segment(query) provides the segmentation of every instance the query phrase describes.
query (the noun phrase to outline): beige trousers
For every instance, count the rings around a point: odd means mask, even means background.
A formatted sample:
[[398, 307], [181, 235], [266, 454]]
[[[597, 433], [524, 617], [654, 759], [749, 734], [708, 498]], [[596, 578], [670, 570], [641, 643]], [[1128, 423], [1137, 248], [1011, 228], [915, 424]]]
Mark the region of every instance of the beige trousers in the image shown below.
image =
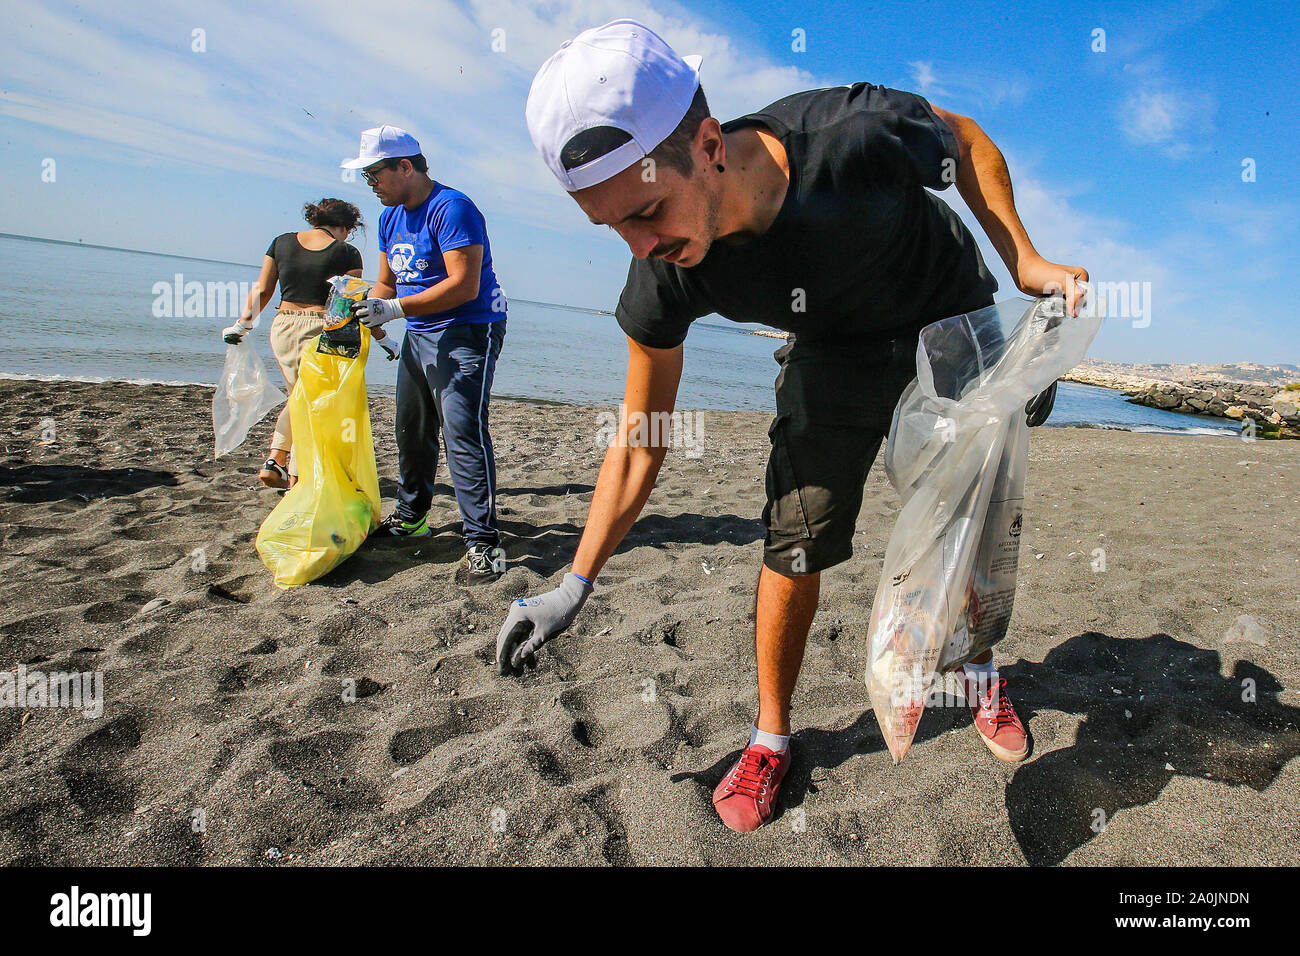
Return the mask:
[[[324, 310], [285, 309], [281, 308], [276, 314], [270, 327], [270, 340], [272, 348], [291, 394], [297, 380], [300, 357], [305, 346], [322, 332], [324, 321]], [[278, 416], [271, 446], [272, 450], [290, 451], [292, 444], [289, 405], [287, 401]]]

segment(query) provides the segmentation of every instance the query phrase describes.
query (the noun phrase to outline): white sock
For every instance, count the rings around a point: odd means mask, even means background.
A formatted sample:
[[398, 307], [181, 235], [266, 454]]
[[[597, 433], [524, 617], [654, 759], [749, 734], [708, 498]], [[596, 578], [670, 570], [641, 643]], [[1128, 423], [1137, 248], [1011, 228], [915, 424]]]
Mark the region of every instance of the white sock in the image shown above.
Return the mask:
[[991, 657], [985, 664], [966, 663], [963, 667], [966, 677], [966, 696], [971, 703], [982, 702], [993, 687], [997, 686], [998, 674]]
[[759, 730], [756, 725], [752, 725], [749, 746], [757, 744], [763, 746], [776, 753], [782, 752], [788, 749], [789, 735], [779, 735]]

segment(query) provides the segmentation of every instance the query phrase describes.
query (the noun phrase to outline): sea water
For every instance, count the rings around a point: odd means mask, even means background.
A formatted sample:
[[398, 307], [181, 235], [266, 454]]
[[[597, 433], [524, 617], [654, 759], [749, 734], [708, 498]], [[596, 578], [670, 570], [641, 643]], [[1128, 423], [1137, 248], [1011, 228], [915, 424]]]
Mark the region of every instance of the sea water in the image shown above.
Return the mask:
[[[249, 265], [0, 235], [0, 298], [6, 313], [0, 325], [0, 376], [215, 384], [219, 380], [226, 350], [219, 333], [235, 320], [259, 269]], [[617, 405], [622, 399], [627, 357], [626, 338], [611, 313], [511, 299], [504, 348], [496, 369], [494, 396], [601, 406]], [[756, 327], [731, 323], [715, 316], [696, 321], [689, 335], [677, 407], [772, 412], [776, 364], [771, 357], [781, 340], [752, 334]], [[1235, 423], [1132, 405], [1114, 390], [1061, 382], [1050, 426], [1074, 425], [1195, 435], [1236, 435]], [[397, 367], [375, 349], [367, 367], [367, 383], [374, 392], [393, 391]], [[265, 310], [250, 338], [276, 381], [280, 379], [267, 336], [274, 305]], [[384, 327], [400, 336], [400, 320]]]

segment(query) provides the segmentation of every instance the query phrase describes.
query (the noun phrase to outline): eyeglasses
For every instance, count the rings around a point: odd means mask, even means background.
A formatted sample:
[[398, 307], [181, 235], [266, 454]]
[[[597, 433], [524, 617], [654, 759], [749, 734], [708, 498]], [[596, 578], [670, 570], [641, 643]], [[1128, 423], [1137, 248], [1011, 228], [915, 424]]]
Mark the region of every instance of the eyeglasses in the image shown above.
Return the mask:
[[361, 171], [362, 176], [366, 183], [371, 186], [375, 185], [379, 173], [385, 170], [396, 168], [400, 160], [395, 161], [390, 159], [366, 168]]

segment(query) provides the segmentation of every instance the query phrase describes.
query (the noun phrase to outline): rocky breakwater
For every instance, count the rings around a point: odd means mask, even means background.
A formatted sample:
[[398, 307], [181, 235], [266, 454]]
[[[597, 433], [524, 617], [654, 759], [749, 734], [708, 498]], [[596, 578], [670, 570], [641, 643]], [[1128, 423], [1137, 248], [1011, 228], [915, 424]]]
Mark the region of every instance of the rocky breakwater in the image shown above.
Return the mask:
[[1279, 389], [1273, 385], [1215, 380], [1189, 379], [1179, 382], [1153, 381], [1138, 389], [1125, 389], [1131, 403], [1187, 414], [1204, 415], [1241, 421], [1248, 418], [1256, 422], [1255, 431], [1257, 437], [1300, 438], [1300, 389]]

